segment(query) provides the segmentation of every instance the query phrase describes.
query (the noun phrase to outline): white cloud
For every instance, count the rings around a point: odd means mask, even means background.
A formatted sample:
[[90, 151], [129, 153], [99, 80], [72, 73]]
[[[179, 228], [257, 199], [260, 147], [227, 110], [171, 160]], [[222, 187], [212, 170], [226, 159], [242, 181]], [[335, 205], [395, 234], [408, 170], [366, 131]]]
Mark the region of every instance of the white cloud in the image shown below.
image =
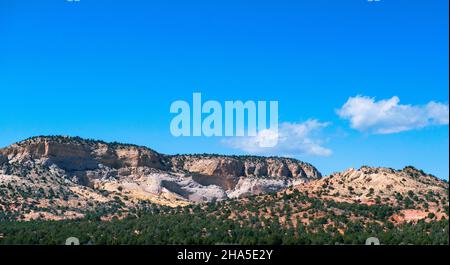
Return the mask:
[[399, 104], [400, 100], [397, 96], [387, 99], [377, 101], [373, 98], [358, 95], [355, 97], [350, 97], [347, 101], [341, 108], [336, 111], [341, 118], [349, 120], [351, 127], [359, 131], [367, 132], [377, 134], [387, 134], [394, 133], [421, 128], [432, 125], [447, 125], [449, 122], [449, 105], [432, 101], [425, 105], [405, 105]]
[[222, 141], [226, 144], [234, 148], [253, 154], [268, 155], [291, 156], [295, 156], [304, 154], [322, 156], [327, 156], [331, 155], [332, 151], [322, 146], [323, 141], [319, 138], [318, 134], [321, 130], [329, 125], [329, 123], [323, 123], [316, 120], [308, 120], [302, 123], [290, 123], [286, 122], [279, 125], [278, 131], [268, 129], [260, 131], [257, 136], [251, 137], [236, 137]]

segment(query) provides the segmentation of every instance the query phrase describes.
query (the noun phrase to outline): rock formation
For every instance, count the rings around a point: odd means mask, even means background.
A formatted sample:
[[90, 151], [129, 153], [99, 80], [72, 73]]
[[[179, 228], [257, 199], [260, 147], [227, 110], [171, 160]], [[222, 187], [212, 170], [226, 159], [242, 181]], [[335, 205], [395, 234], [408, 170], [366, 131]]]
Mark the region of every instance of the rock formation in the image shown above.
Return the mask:
[[[164, 155], [145, 147], [127, 144], [111, 143], [74, 137], [51, 136], [49, 137], [34, 137], [12, 145], [0, 150], [0, 184], [14, 186], [15, 190], [5, 188], [5, 193], [12, 197], [21, 197], [23, 189], [27, 191], [29, 203], [40, 204], [45, 200], [60, 199], [51, 201], [67, 208], [78, 201], [83, 205], [94, 204], [126, 198], [126, 206], [145, 200], [160, 204], [174, 206], [192, 203], [219, 200], [277, 191], [297, 183], [308, 182], [322, 176], [312, 165], [294, 159], [270, 157], [203, 155]], [[42, 198], [38, 200], [32, 194], [38, 189]], [[15, 198], [20, 201], [26, 198]], [[2, 199], [5, 205], [6, 199]], [[45, 205], [51, 203], [46, 201]]]

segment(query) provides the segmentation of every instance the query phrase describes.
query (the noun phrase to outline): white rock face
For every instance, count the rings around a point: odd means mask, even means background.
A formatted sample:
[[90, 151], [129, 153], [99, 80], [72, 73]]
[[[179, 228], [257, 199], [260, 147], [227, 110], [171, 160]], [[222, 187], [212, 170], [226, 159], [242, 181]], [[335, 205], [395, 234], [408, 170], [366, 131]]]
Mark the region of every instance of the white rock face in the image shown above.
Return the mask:
[[[113, 191], [119, 191], [126, 194], [128, 193], [137, 197], [150, 197], [154, 196], [171, 197], [183, 200], [195, 202], [209, 202], [215, 200], [222, 200], [228, 198], [226, 192], [220, 187], [216, 185], [202, 185], [194, 181], [192, 177], [183, 174], [171, 173], [154, 170], [149, 170], [146, 168], [139, 168], [135, 169], [130, 169], [133, 173], [126, 175], [120, 175], [114, 178], [101, 177], [99, 172], [90, 172], [89, 176], [96, 176], [93, 180], [94, 186]], [[109, 172], [104, 168], [104, 172]]]
[[292, 185], [292, 180], [283, 179], [279, 179], [271, 178], [273, 179], [250, 178], [240, 178], [235, 188], [235, 189], [227, 191], [228, 197], [231, 198], [235, 198], [258, 194], [271, 192], [275, 192]]
[[[210, 202], [216, 200], [222, 200], [230, 198], [236, 198], [265, 193], [278, 191], [287, 187], [305, 182], [301, 179], [267, 177], [265, 178], [251, 177], [239, 177], [237, 183], [233, 188], [227, 189], [218, 185], [211, 184], [205, 185], [199, 183], [191, 176], [187, 174], [168, 172], [145, 168], [129, 168], [128, 172], [122, 170], [121, 174], [114, 173], [114, 169], [105, 168], [88, 173], [97, 187], [101, 187], [108, 190], [116, 190], [120, 189], [120, 192], [133, 194], [137, 196], [168, 196], [175, 197], [179, 199], [194, 202]], [[108, 177], [102, 176], [102, 174], [117, 175], [117, 177]]]

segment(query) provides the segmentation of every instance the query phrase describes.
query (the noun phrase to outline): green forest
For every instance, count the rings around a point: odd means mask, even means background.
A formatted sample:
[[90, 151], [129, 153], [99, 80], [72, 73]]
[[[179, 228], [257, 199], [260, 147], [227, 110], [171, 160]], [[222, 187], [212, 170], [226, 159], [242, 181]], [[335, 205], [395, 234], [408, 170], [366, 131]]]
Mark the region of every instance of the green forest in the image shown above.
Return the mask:
[[[53, 221], [44, 220], [20, 221], [0, 221], [0, 244], [64, 244], [67, 237], [78, 237], [81, 244], [232, 244], [252, 245], [257, 244], [293, 244], [297, 245], [310, 244], [327, 245], [348, 244], [364, 244], [367, 237], [377, 237], [382, 244], [433, 244], [449, 244], [449, 223], [447, 219], [427, 221], [422, 220], [415, 223], [393, 224], [388, 217], [399, 209], [384, 205], [367, 205], [324, 201], [297, 194], [291, 194], [280, 197], [262, 196], [251, 197], [245, 202], [234, 200], [172, 208], [149, 203], [144, 207], [132, 210], [125, 218], [113, 218], [107, 221], [101, 220], [102, 214], [94, 212], [87, 214], [85, 218], [73, 220]], [[310, 219], [310, 223], [293, 222], [291, 216], [300, 210], [303, 205], [307, 205], [308, 209], [302, 208], [311, 216], [302, 216]], [[261, 215], [262, 209], [272, 209], [271, 214]], [[321, 218], [313, 217], [320, 213]]]

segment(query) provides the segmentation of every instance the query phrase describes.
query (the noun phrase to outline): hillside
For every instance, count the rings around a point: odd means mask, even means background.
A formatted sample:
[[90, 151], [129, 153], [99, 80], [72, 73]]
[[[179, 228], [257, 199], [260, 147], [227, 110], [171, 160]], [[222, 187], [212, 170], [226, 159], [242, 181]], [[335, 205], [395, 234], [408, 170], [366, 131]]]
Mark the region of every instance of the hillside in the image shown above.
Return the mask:
[[[440, 198], [441, 202], [429, 211], [424, 209], [427, 215], [417, 220], [404, 218], [399, 221], [392, 217], [401, 215], [403, 210], [420, 208], [423, 201], [412, 199], [412, 204], [392, 203], [388, 201], [372, 203], [356, 203], [353, 194], [349, 194], [348, 201], [342, 201], [335, 197], [322, 198], [315, 192], [303, 191], [304, 185], [299, 185], [279, 192], [207, 203], [203, 204], [191, 204], [184, 207], [173, 208], [155, 204], [150, 204], [135, 211], [123, 219], [114, 218], [110, 221], [100, 221], [100, 215], [74, 220], [67, 220], [56, 222], [47, 221], [9, 222], [0, 223], [0, 244], [24, 243], [31, 244], [61, 244], [69, 236], [78, 236], [82, 243], [105, 244], [334, 244], [364, 244], [368, 237], [378, 237], [382, 244], [449, 244], [448, 195]], [[33, 231], [24, 235], [21, 231]]]
[[164, 155], [145, 147], [127, 144], [114, 143], [71, 137], [51, 136], [49, 137], [34, 137], [12, 145], [0, 150], [0, 206], [2, 210], [0, 217], [7, 219], [20, 219], [27, 220], [39, 218], [60, 220], [59, 219], [83, 217], [87, 212], [107, 212], [119, 216], [143, 204], [153, 203], [171, 206], [183, 206], [196, 202], [204, 202], [234, 198], [280, 190], [289, 186], [320, 178], [321, 174], [312, 165], [293, 159], [270, 157], [203, 155]]
[[448, 196], [449, 187], [448, 183], [413, 167], [409, 166], [401, 170], [396, 170], [388, 168], [377, 168], [365, 166], [359, 169], [349, 169], [343, 172], [336, 173], [316, 181], [294, 187], [301, 192], [310, 194], [310, 196], [324, 200], [332, 200], [338, 202], [343, 202], [370, 205], [387, 205], [399, 208], [398, 212], [391, 216], [394, 222], [415, 221], [426, 219], [430, 215], [434, 216], [439, 219], [443, 218], [448, 219]]
[[[323, 177], [312, 165], [293, 159], [275, 157], [227, 156], [206, 154], [190, 155], [164, 155], [145, 147], [68, 137], [34, 137], [0, 150], [0, 244], [59, 244], [69, 236], [78, 235], [83, 241], [101, 244], [333, 244], [362, 244], [368, 236], [377, 236], [385, 244], [448, 244], [449, 183], [410, 166], [398, 170], [387, 168], [365, 166], [358, 169], [350, 169]], [[33, 231], [26, 237], [21, 231]]]

